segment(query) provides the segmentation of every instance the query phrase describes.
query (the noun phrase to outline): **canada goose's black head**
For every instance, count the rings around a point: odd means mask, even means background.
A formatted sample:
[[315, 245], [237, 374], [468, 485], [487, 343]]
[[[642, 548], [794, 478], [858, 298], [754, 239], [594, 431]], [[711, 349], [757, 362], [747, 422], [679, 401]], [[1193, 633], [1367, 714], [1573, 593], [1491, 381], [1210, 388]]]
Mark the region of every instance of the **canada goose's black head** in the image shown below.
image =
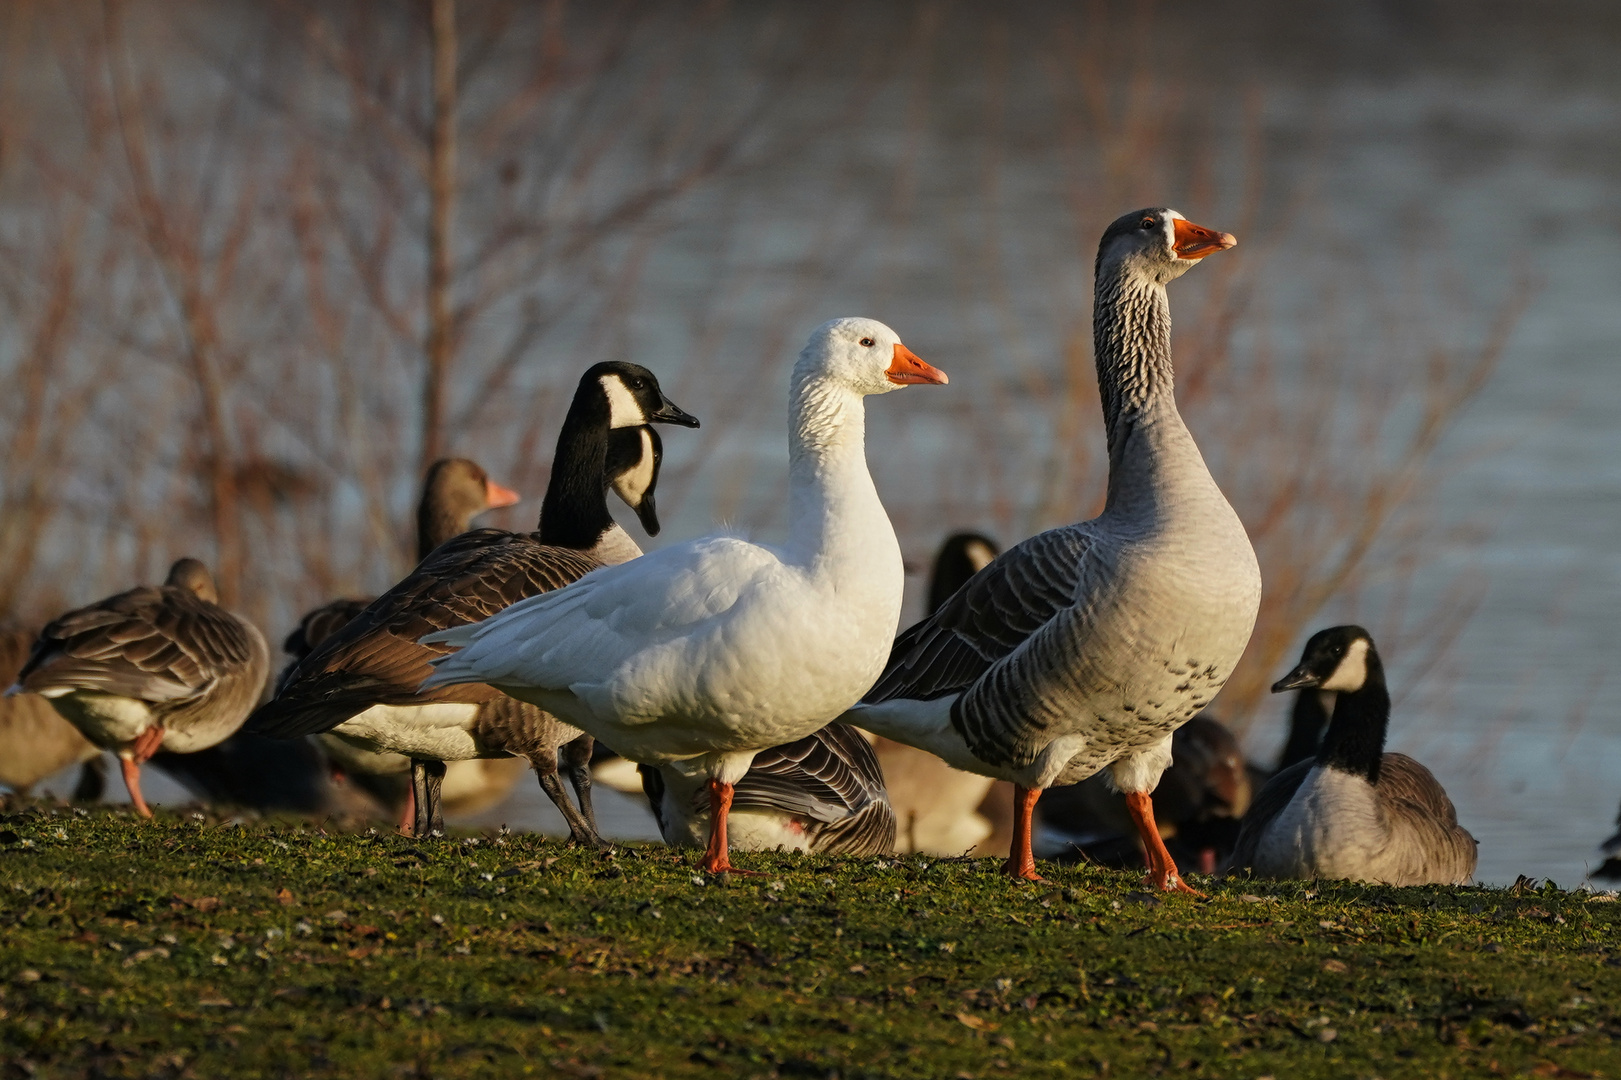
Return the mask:
[[495, 483], [480, 465], [468, 459], [439, 459], [431, 465], [424, 480], [422, 496], [418, 508], [419, 558], [424, 557], [437, 546], [467, 530], [473, 518], [485, 511], [514, 505], [522, 499], [519, 493]]
[[1367, 685], [1370, 668], [1380, 662], [1370, 635], [1360, 626], [1344, 625], [1317, 632], [1306, 644], [1299, 664], [1286, 676], [1271, 687], [1273, 693], [1301, 689], [1355, 693]]
[[600, 395], [601, 418], [609, 429], [633, 428], [652, 423], [670, 423], [693, 428], [700, 427], [699, 420], [678, 407], [664, 395], [654, 374], [640, 365], [621, 361], [611, 361], [593, 365], [582, 377], [575, 401], [578, 407], [593, 390]]
[[1145, 277], [1162, 285], [1178, 277], [1208, 255], [1234, 247], [1237, 243], [1235, 236], [1193, 224], [1172, 208], [1154, 207], [1123, 215], [1108, 226], [1101, 239], [1097, 259], [1097, 275], [1100, 281], [1122, 271], [1132, 276]]
[[218, 603], [218, 595], [215, 583], [207, 567], [199, 560], [192, 558], [182, 558], [174, 563], [170, 569], [165, 582], [167, 586], [185, 589], [193, 593], [199, 598], [210, 603]]
[[995, 541], [981, 534], [970, 532], [960, 532], [949, 537], [943, 543], [938, 553], [930, 576], [929, 595], [929, 611], [933, 613], [974, 575], [992, 562], [1000, 552]]
[[635, 513], [649, 537], [658, 535], [661, 527], [656, 513], [655, 489], [662, 462], [662, 439], [651, 426], [643, 426], [611, 430], [605, 464], [605, 473], [612, 489]]

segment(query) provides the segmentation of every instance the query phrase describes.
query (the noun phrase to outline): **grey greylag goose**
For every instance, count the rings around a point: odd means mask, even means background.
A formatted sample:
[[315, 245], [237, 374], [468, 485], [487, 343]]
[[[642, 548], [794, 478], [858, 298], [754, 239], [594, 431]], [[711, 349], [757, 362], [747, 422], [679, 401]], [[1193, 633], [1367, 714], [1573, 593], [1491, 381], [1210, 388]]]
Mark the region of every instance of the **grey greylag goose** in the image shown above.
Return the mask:
[[[609, 514], [605, 495], [610, 488], [627, 499], [651, 534], [659, 531], [652, 501], [662, 447], [648, 423], [699, 424], [665, 397], [652, 373], [636, 364], [613, 362], [593, 366], [582, 377], [561, 431], [538, 531], [522, 534], [488, 528], [467, 532], [436, 548], [413, 572], [322, 643], [289, 676], [275, 698], [257, 711], [252, 728], [284, 739], [328, 731], [369, 751], [400, 753], [411, 758], [418, 836], [442, 830], [440, 794], [446, 761], [515, 755], [529, 759], [546, 793], [567, 820], [573, 841], [599, 845], [589, 798], [591, 739], [548, 713], [478, 683], [420, 693], [431, 659], [446, 650], [417, 644], [423, 635], [489, 616], [515, 602], [560, 587], [598, 568], [635, 558], [641, 550]], [[560, 758], [581, 804], [572, 806], [557, 776]]]
[[185, 557], [174, 564], [163, 587], [141, 586], [61, 616], [43, 629], [13, 688], [41, 694], [92, 742], [118, 754], [131, 800], [140, 816], [152, 816], [140, 790], [139, 769], [160, 748], [183, 754], [214, 746], [239, 729], [264, 689], [270, 657], [263, 637], [253, 625], [219, 606], [213, 578], [201, 562]]
[[[30, 692], [0, 698], [0, 773], [0, 783], [20, 795], [28, 795], [34, 785], [76, 764], [83, 766], [73, 798], [91, 803], [99, 799], [105, 783], [101, 765], [102, 749], [85, 738], [74, 725], [63, 719], [45, 698]], [[15, 628], [0, 629], [0, 685], [9, 686], [14, 683], [38, 635], [36, 630]]]
[[1305, 688], [1336, 694], [1331, 720], [1316, 756], [1277, 773], [1260, 791], [1244, 821], [1231, 863], [1232, 870], [1269, 878], [1332, 878], [1400, 885], [1469, 883], [1476, 867], [1478, 844], [1458, 823], [1454, 806], [1430, 770], [1406, 755], [1383, 752], [1391, 707], [1382, 662], [1367, 631], [1358, 626], [1340, 626], [1318, 632], [1307, 643], [1299, 666], [1272, 687], [1274, 693]]
[[1016, 786], [1015, 833], [1006, 873], [1036, 880], [1030, 829], [1034, 804], [1044, 788], [1081, 781], [1106, 767], [1126, 799], [1148, 858], [1151, 885], [1187, 891], [1155, 825], [1150, 794], [1170, 760], [1172, 733], [1205, 706], [1223, 686], [1247, 644], [1258, 609], [1261, 576], [1244, 528], [1213, 479], [1175, 406], [1166, 285], [1202, 259], [1237, 243], [1232, 236], [1192, 224], [1172, 209], [1154, 208], [1122, 216], [1105, 229], [1096, 260], [1094, 347], [1110, 459], [1107, 499], [1099, 518], [1038, 534], [1009, 550], [976, 575], [935, 613], [898, 636], [887, 669], [845, 722], [932, 752], [956, 767], [1011, 781]]
[[[843, 724], [832, 724], [798, 741], [760, 751], [734, 789], [730, 810], [729, 839], [732, 850], [751, 851], [783, 850], [860, 856], [886, 854], [894, 850], [897, 818], [890, 804], [877, 757], [863, 734]], [[710, 830], [707, 788], [677, 770], [638, 765], [644, 791], [666, 844], [676, 847], [699, 848], [706, 846]]]

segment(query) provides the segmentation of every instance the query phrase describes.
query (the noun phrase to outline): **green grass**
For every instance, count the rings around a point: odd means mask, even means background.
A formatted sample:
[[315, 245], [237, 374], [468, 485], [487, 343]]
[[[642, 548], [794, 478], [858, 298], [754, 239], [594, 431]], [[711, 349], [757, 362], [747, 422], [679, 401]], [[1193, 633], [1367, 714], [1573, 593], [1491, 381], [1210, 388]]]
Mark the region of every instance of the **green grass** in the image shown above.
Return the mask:
[[987, 861], [740, 856], [764, 877], [696, 880], [689, 856], [632, 844], [607, 857], [530, 835], [415, 842], [390, 835], [328, 833], [305, 823], [246, 824], [168, 814], [146, 824], [112, 813], [33, 809], [0, 818], [0, 1077], [47, 1077], [896, 1076], [1448, 1077], [1621, 1075], [1621, 905], [1563, 891], [1203, 882], [1208, 901], [1147, 896], [1131, 874], [1049, 866], [1047, 885], [1008, 884]]

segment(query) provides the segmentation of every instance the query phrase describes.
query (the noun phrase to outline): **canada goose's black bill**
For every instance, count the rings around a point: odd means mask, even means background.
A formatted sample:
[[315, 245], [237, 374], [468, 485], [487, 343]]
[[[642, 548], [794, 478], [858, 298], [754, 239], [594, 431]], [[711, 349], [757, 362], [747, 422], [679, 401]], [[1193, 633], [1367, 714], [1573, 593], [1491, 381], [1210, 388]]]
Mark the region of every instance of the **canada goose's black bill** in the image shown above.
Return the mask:
[[1271, 686], [1271, 693], [1280, 693], [1293, 690], [1319, 687], [1323, 681], [1323, 677], [1308, 668], [1304, 662]]
[[943, 372], [924, 361], [902, 344], [895, 342], [893, 360], [885, 374], [889, 381], [896, 384], [930, 384], [943, 385], [949, 383], [949, 377]]
[[508, 507], [519, 503], [522, 499], [521, 494], [513, 490], [500, 485], [493, 480], [486, 480], [487, 502], [488, 509], [496, 509]]
[[1210, 229], [1177, 217], [1173, 221], [1174, 239], [1173, 249], [1178, 257], [1185, 260], [1198, 260], [1216, 252], [1229, 249], [1237, 245], [1237, 239], [1231, 234]]
[[647, 421], [652, 422], [669, 423], [696, 429], [701, 426], [699, 420], [676, 405], [660, 392], [660, 404], [658, 408], [647, 415]]

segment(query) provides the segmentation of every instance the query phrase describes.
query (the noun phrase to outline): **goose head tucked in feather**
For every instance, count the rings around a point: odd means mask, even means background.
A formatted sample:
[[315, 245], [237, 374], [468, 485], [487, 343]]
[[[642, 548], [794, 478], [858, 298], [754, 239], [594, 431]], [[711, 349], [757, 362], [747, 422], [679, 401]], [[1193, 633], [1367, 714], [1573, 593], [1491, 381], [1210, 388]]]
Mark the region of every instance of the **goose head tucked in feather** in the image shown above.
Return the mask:
[[656, 422], [697, 428], [699, 421], [667, 399], [652, 371], [630, 362], [613, 361], [595, 364], [583, 374], [559, 434], [550, 483], [543, 503], [538, 531], [542, 543], [590, 551], [617, 527], [608, 511], [604, 495], [612, 488], [637, 514], [651, 535], [659, 530], [652, 497], [663, 446], [646, 426]]
[[431, 465], [424, 480], [423, 493], [418, 506], [418, 559], [425, 558], [427, 554], [444, 542], [468, 530], [473, 518], [489, 510], [513, 506], [521, 500], [520, 494], [491, 480], [483, 468], [471, 460], [460, 458], [439, 459]]
[[199, 599], [212, 604], [218, 604], [217, 589], [211, 574], [205, 565], [197, 559], [188, 557], [177, 560], [171, 567], [165, 581], [166, 586], [184, 589], [196, 595]]
[[1297, 690], [1312, 690], [1337, 694], [1329, 724], [1316, 757], [1318, 764], [1363, 776], [1371, 783], [1377, 783], [1389, 718], [1390, 700], [1381, 659], [1368, 632], [1360, 626], [1344, 625], [1320, 631], [1307, 642], [1299, 665], [1270, 688], [1275, 693]]
[[978, 572], [990, 564], [1000, 552], [995, 541], [981, 534], [969, 532], [960, 532], [950, 536], [942, 545], [937, 555], [931, 572], [926, 610], [930, 615], [936, 611], [963, 585]]

